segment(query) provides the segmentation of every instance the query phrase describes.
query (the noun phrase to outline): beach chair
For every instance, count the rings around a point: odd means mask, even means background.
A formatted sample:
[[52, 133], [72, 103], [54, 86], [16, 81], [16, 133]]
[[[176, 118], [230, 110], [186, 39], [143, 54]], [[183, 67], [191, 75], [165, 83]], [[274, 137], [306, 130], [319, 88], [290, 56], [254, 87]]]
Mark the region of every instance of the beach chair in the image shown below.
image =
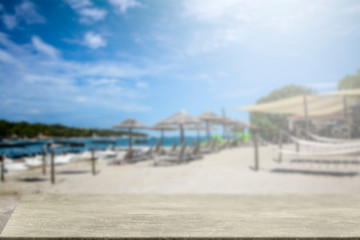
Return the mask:
[[232, 140], [228, 139], [221, 147], [220, 145], [220, 150], [225, 150], [223, 149], [229, 148], [230, 144], [230, 141]]
[[169, 155], [175, 156], [176, 155], [180, 152], [179, 151], [177, 148], [177, 142], [174, 142], [171, 149], [169, 151], [165, 151], [163, 150], [161, 154], [164, 155], [164, 154]]
[[176, 154], [175, 155], [172, 153], [166, 154], [163, 156], [154, 156], [153, 161], [154, 159], [153, 164], [154, 166], [158, 166], [161, 162], [176, 163], [184, 163], [186, 160], [185, 154], [186, 148], [186, 141], [184, 141], [181, 146], [180, 151]]
[[193, 160], [197, 159], [202, 158], [202, 154], [200, 152], [200, 141], [198, 141], [191, 151], [186, 154], [186, 160]]
[[154, 152], [156, 154], [160, 154], [161, 152], [161, 142], [159, 141], [157, 141]]
[[151, 146], [148, 150], [148, 151], [141, 153], [134, 153], [131, 159], [132, 164], [133, 163], [141, 161], [149, 160], [153, 158], [153, 149]]
[[132, 149], [128, 149], [126, 153], [123, 158], [116, 158], [113, 160], [113, 164], [118, 165], [126, 163], [131, 162], [132, 157], [133, 155], [133, 151]]
[[199, 153], [205, 154], [209, 153], [213, 153], [217, 151], [216, 140], [217, 139], [212, 139], [214, 140], [210, 141], [208, 145], [204, 147], [201, 147], [199, 151], [201, 152]]
[[171, 152], [176, 152], [177, 148], [177, 142], [174, 142], [172, 147]]

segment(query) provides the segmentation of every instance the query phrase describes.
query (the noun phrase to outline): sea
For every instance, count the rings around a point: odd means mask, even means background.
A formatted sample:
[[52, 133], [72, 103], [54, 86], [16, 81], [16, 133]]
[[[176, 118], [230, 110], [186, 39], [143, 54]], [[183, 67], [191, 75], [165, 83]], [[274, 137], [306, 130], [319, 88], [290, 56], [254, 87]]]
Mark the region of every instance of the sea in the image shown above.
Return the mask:
[[[41, 154], [43, 150], [47, 152], [53, 151], [57, 154], [68, 153], [80, 153], [91, 149], [100, 150], [104, 150], [108, 148], [124, 147], [129, 146], [129, 137], [115, 138], [110, 138], [65, 138], [53, 140], [30, 140], [12, 141], [0, 142], [0, 154], [4, 153], [6, 157], [14, 159]], [[141, 138], [133, 137], [132, 142], [132, 146], [145, 147], [156, 146], [157, 142], [161, 140], [159, 137], [155, 137]], [[180, 137], [164, 137], [162, 145], [165, 146], [172, 146], [175, 141], [180, 146]], [[203, 142], [207, 141], [205, 137], [184, 137], [188, 146], [199, 140]], [[49, 147], [51, 143], [55, 143], [55, 147], [51, 148]]]

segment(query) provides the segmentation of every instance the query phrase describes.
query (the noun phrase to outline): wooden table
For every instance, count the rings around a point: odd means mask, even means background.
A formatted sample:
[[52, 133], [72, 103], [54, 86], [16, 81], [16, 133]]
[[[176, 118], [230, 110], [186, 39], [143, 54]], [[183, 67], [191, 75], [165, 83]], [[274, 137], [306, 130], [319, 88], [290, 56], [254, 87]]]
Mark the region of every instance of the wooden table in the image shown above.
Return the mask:
[[274, 195], [270, 196], [262, 195], [36, 195], [25, 197], [17, 207], [1, 235], [2, 239], [67, 238], [71, 239], [90, 238], [94, 239], [113, 238], [212, 238], [260, 238], [264, 239], [275, 238], [347, 238], [360, 239], [360, 196], [344, 195], [309, 195], [291, 196]]

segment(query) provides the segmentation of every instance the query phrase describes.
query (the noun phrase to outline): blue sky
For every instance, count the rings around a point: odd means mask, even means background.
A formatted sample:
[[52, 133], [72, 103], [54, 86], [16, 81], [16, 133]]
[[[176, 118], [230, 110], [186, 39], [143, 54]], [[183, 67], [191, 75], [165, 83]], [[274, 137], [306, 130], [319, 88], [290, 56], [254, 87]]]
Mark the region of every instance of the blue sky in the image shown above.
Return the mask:
[[220, 114], [223, 106], [228, 116], [248, 121], [248, 113], [231, 110], [234, 106], [249, 105], [272, 90], [288, 84], [299, 84], [313, 87], [319, 92], [335, 90], [338, 80], [348, 74], [355, 74], [360, 67], [360, 2], [345, 0], [257, 0], [154, 0], [150, 1], [134, 0], [66, 0], [62, 1], [34, 0], [0, 1], [0, 118], [15, 121], [58, 123], [74, 126], [107, 128], [130, 116], [146, 124], [153, 124], [182, 109], [196, 115], [207, 109]]

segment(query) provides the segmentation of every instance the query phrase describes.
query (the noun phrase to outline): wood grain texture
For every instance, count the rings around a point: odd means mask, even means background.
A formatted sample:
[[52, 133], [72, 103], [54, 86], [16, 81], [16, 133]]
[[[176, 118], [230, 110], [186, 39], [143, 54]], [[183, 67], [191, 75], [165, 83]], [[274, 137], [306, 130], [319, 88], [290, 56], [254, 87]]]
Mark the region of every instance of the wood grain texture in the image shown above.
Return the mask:
[[6, 226], [1, 236], [4, 239], [65, 238], [90, 238], [94, 239], [115, 238], [242, 238], [308, 238], [312, 239], [321, 238], [360, 238], [360, 196], [350, 195], [284, 195], [149, 195], [36, 195], [25, 197], [18, 206]]

